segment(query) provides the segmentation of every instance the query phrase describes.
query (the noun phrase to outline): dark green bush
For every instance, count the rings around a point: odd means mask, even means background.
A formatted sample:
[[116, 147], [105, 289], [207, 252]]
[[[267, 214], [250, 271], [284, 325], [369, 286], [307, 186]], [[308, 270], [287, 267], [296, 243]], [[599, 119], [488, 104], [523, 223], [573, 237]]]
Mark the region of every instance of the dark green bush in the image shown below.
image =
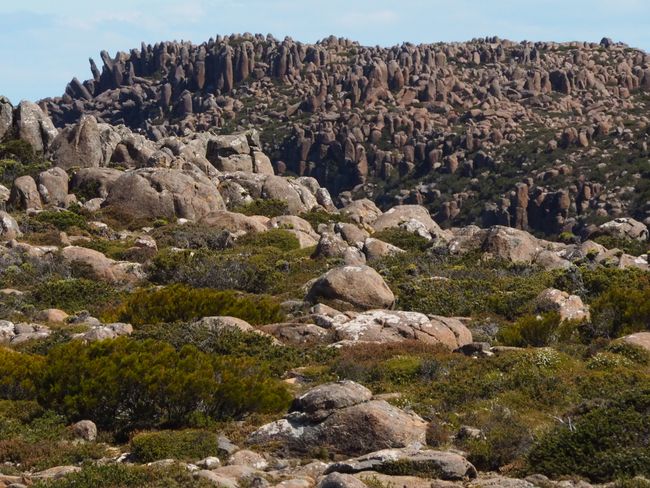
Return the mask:
[[156, 229], [152, 232], [152, 236], [156, 241], [159, 248], [174, 247], [184, 249], [199, 249], [222, 250], [232, 245], [232, 239], [230, 233], [226, 231], [218, 230], [199, 224], [189, 223], [181, 225], [176, 224], [163, 226]]
[[272, 229], [266, 232], [249, 234], [239, 239], [237, 243], [239, 247], [247, 247], [258, 251], [262, 249], [270, 247], [278, 249], [282, 251], [290, 251], [300, 249], [300, 244], [297, 237], [283, 229]]
[[36, 399], [38, 379], [45, 362], [42, 357], [16, 352], [6, 348], [0, 347], [0, 399], [11, 400], [29, 400]]
[[257, 199], [247, 205], [240, 206], [234, 209], [235, 212], [250, 216], [257, 215], [262, 215], [271, 218], [288, 214], [288, 205], [284, 200], [270, 199]]
[[135, 466], [122, 464], [89, 464], [83, 466], [81, 471], [56, 480], [41, 481], [34, 486], [41, 488], [184, 488], [190, 486], [197, 488], [209, 488], [214, 486], [210, 481], [193, 477], [191, 472], [181, 465], [162, 467]]
[[66, 210], [55, 211], [45, 210], [36, 215], [35, 219], [40, 222], [52, 225], [59, 230], [64, 231], [68, 230], [71, 228], [86, 229], [87, 225], [87, 221], [82, 215]]
[[196, 289], [181, 285], [173, 285], [159, 289], [141, 289], [130, 295], [118, 312], [119, 319], [136, 325], [177, 322], [210, 316], [231, 316], [243, 319], [252, 324], [261, 324], [279, 322], [284, 318], [279, 305], [272, 298], [264, 296], [252, 296], [230, 291], [220, 291], [209, 289]]
[[317, 230], [319, 225], [323, 224], [346, 223], [352, 223], [352, 220], [347, 216], [336, 213], [330, 213], [321, 209], [313, 209], [308, 212], [303, 212], [298, 216], [310, 223], [313, 229]]
[[628, 254], [635, 256], [639, 256], [647, 253], [649, 249], [649, 245], [647, 241], [642, 241], [631, 239], [622, 239], [611, 236], [603, 235], [604, 236], [599, 236], [594, 239], [596, 243], [600, 244], [608, 249], [619, 249]]
[[592, 320], [587, 332], [590, 339], [598, 337], [615, 338], [631, 333], [650, 329], [650, 286], [638, 283], [632, 287], [610, 288], [592, 302]]
[[404, 250], [411, 251], [423, 251], [431, 244], [423, 237], [400, 228], [389, 228], [379, 232], [373, 233], [372, 237], [389, 243]]
[[122, 338], [85, 345], [79, 340], [53, 348], [48, 354], [39, 386], [39, 400], [41, 404], [63, 414], [72, 421], [87, 418], [91, 419], [103, 428], [127, 431], [136, 428], [155, 428], [163, 426], [188, 426], [208, 418], [219, 419], [238, 417], [251, 412], [276, 412], [285, 409], [291, 397], [283, 384], [270, 376], [269, 372], [252, 360], [235, 360], [225, 361], [201, 352], [189, 345], [178, 351], [168, 344], [151, 340], [137, 341]]
[[650, 414], [650, 391], [636, 391], [621, 395], [619, 400], [612, 400], [601, 406], [594, 406], [574, 416], [570, 427], [567, 420], [564, 424], [558, 425], [538, 441], [528, 456], [530, 471], [554, 477], [569, 475], [582, 476], [596, 482], [605, 482], [639, 475], [644, 476], [650, 475], [650, 423], [647, 418]]
[[547, 346], [555, 342], [559, 339], [558, 334], [561, 324], [560, 315], [556, 312], [551, 312], [539, 316], [533, 315], [527, 315], [520, 318], [512, 324], [504, 327], [499, 331], [498, 337], [499, 341], [508, 346], [525, 347], [529, 346], [536, 347], [542, 347]]
[[48, 280], [38, 285], [31, 295], [32, 302], [39, 308], [59, 308], [69, 313], [73, 313], [83, 310], [97, 311], [116, 301], [119, 295], [117, 291], [109, 285], [103, 282], [86, 279], [71, 278], [62, 280]]
[[139, 433], [132, 437], [130, 444], [131, 453], [138, 462], [145, 463], [171, 458], [183, 461], [195, 461], [210, 456], [216, 456], [218, 451], [218, 437], [215, 433], [203, 430], [181, 430], [179, 431], [164, 431]]

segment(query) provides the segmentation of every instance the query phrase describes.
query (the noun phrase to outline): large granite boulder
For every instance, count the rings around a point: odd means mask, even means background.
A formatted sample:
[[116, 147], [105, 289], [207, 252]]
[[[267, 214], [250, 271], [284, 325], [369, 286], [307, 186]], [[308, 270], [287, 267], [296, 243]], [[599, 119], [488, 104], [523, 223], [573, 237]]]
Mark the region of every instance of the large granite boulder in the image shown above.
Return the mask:
[[104, 160], [104, 156], [102, 150], [102, 143], [98, 124], [95, 117], [91, 116], [83, 116], [77, 124], [67, 127], [60, 132], [53, 142], [51, 147], [52, 157], [55, 164], [63, 169], [97, 167], [101, 166]]
[[314, 281], [307, 294], [307, 300], [314, 303], [323, 300], [330, 300], [350, 305], [354, 307], [366, 310], [376, 308], [391, 308], [395, 301], [395, 296], [379, 273], [368, 266], [363, 265], [359, 266], [345, 266], [332, 269]]
[[353, 382], [346, 381], [338, 383], [321, 385], [295, 400], [291, 412], [282, 419], [263, 426], [249, 436], [248, 442], [252, 444], [263, 444], [280, 441], [292, 451], [307, 452], [316, 447], [326, 447], [333, 452], [348, 455], [357, 455], [380, 449], [395, 447], [404, 447], [416, 443], [424, 443], [427, 424], [417, 415], [403, 411], [382, 400], [371, 400], [372, 396], [369, 390]]
[[40, 106], [32, 102], [26, 101], [22, 101], [18, 106], [15, 115], [15, 125], [17, 129], [17, 134], [20, 139], [30, 144], [35, 151], [46, 152], [56, 137], [58, 132], [51, 120], [43, 111]]
[[127, 215], [133, 218], [150, 219], [163, 218], [169, 219], [178, 218], [184, 218], [192, 220], [199, 220], [214, 212], [224, 210], [225, 206], [215, 184], [203, 174], [196, 171], [189, 171], [161, 168], [147, 168], [124, 172], [117, 180], [112, 183], [103, 206], [113, 210], [123, 215]]
[[439, 344], [453, 350], [472, 342], [472, 335], [468, 328], [457, 318], [437, 316], [427, 316], [417, 312], [378, 310], [372, 310], [359, 314], [353, 318], [340, 314], [334, 317], [331, 323], [331, 327], [335, 333], [336, 340], [345, 343], [365, 342], [384, 343], [399, 342], [407, 340], [414, 340], [434, 345]]

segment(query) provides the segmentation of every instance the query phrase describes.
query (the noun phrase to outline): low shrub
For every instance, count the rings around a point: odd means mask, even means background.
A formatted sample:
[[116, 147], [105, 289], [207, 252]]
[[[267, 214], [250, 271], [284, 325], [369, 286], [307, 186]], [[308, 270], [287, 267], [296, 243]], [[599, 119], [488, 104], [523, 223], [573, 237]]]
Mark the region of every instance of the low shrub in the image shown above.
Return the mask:
[[233, 210], [235, 212], [250, 216], [257, 215], [265, 216], [271, 218], [288, 214], [288, 205], [285, 201], [277, 199], [257, 199], [249, 204], [240, 206]]
[[387, 229], [374, 233], [372, 237], [386, 242], [407, 251], [425, 251], [431, 243], [423, 237], [416, 234], [400, 228], [387, 228]]
[[240, 238], [237, 242], [238, 247], [247, 247], [258, 251], [261, 249], [270, 247], [278, 249], [285, 252], [300, 249], [300, 244], [297, 237], [291, 233], [281, 229], [272, 229], [266, 232], [249, 234]]
[[303, 212], [298, 216], [310, 223], [314, 230], [318, 230], [318, 226], [322, 224], [328, 225], [338, 223], [352, 223], [353, 221], [347, 216], [337, 213], [330, 213], [324, 210], [315, 208], [307, 212]]
[[183, 461], [196, 461], [205, 457], [218, 455], [218, 437], [215, 433], [203, 430], [181, 430], [179, 431], [166, 431], [138, 433], [130, 440], [130, 449], [133, 456], [138, 462], [145, 463], [171, 458]]
[[588, 338], [593, 339], [598, 337], [615, 338], [635, 332], [649, 330], [650, 318], [650, 286], [638, 282], [636, 286], [615, 288], [610, 288], [593, 301], [591, 306], [592, 316], [591, 324], [586, 330]]
[[31, 294], [30, 299], [35, 306], [42, 309], [47, 308], [58, 308], [70, 313], [74, 313], [84, 309], [92, 312], [99, 311], [112, 304], [116, 303], [119, 297], [119, 292], [104, 282], [81, 278], [47, 280], [39, 284]]
[[36, 398], [38, 387], [39, 375], [44, 365], [44, 361], [43, 357], [16, 352], [6, 348], [0, 347], [0, 399], [11, 400], [31, 400]]
[[574, 414], [571, 423], [567, 421], [555, 427], [538, 441], [528, 455], [529, 471], [555, 477], [572, 475], [582, 476], [596, 482], [606, 482], [621, 478], [650, 475], [650, 424], [647, 420], [650, 413], [650, 390], [630, 392], [620, 395], [620, 400], [611, 400], [604, 405], [588, 407], [581, 412]]
[[512, 324], [504, 327], [499, 331], [498, 338], [500, 342], [508, 346], [525, 347], [542, 347], [550, 345], [558, 340], [558, 333], [561, 324], [560, 315], [556, 312], [551, 312], [541, 315], [527, 315], [520, 318]]
[[49, 224], [61, 231], [66, 231], [72, 228], [82, 229], [82, 230], [87, 228], [87, 221], [82, 215], [66, 210], [55, 211], [45, 210], [36, 215], [34, 218], [38, 221], [44, 223]]
[[178, 351], [168, 344], [151, 340], [137, 341], [121, 338], [86, 345], [78, 340], [53, 348], [47, 356], [39, 386], [38, 396], [41, 404], [63, 414], [71, 421], [87, 418], [96, 422], [100, 427], [124, 432], [138, 428], [149, 428], [189, 426], [205, 419], [226, 419], [254, 412], [277, 412], [285, 409], [290, 398], [287, 388], [253, 360], [224, 361], [217, 357], [203, 353], [189, 345]]
[[162, 226], [156, 229], [152, 232], [152, 236], [156, 241], [159, 248], [174, 247], [182, 249], [197, 249], [222, 250], [233, 245], [231, 234], [227, 231], [217, 230], [206, 226], [193, 223], [187, 223], [182, 225], [177, 224]]
[[247, 321], [252, 324], [260, 324], [281, 322], [283, 317], [279, 304], [269, 297], [265, 296], [252, 296], [230, 291], [220, 291], [209, 289], [197, 289], [178, 284], [159, 289], [141, 289], [130, 295], [118, 312], [119, 320], [129, 322], [136, 326], [145, 324], [170, 323], [195, 319], [210, 316], [233, 316]]

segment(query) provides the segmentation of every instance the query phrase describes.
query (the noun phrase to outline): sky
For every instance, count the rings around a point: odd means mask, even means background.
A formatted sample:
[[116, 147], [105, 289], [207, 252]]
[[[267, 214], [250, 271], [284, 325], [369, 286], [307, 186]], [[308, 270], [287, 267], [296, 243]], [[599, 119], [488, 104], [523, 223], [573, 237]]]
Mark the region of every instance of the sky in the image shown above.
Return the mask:
[[650, 0], [298, 0], [113, 0], [106, 2], [71, 0], [0, 0], [0, 93], [16, 103], [23, 99], [35, 100], [63, 94], [67, 83], [75, 76], [82, 80], [90, 78], [88, 58], [92, 57], [101, 65], [99, 53], [103, 48], [111, 54], [140, 46], [140, 42], [153, 43], [165, 40], [189, 40], [198, 44], [216, 35], [245, 32], [271, 34], [280, 39], [289, 36], [303, 42], [313, 42], [333, 34], [359, 41], [363, 44], [389, 46], [407, 41], [417, 43], [469, 40], [473, 38], [495, 35], [512, 40], [599, 41], [604, 36], [650, 52]]

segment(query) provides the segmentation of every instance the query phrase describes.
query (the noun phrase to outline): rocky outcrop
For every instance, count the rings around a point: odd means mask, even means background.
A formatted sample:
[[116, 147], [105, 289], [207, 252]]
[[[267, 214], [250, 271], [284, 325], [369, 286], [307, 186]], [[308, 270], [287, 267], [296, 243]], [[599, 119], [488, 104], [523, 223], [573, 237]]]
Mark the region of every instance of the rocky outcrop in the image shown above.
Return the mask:
[[307, 451], [315, 446], [326, 447], [333, 452], [349, 455], [356, 455], [391, 447], [404, 447], [417, 442], [424, 443], [426, 423], [416, 415], [407, 413], [381, 400], [371, 400], [372, 395], [369, 390], [353, 382], [347, 381], [322, 385], [311, 390], [296, 400], [291, 411], [285, 418], [263, 426], [248, 437], [248, 442], [252, 444], [263, 444], [271, 442], [281, 442], [290, 449], [296, 451]]
[[102, 144], [99, 127], [94, 116], [83, 116], [77, 123], [60, 131], [58, 135], [53, 141], [50, 149], [52, 153], [52, 158], [55, 164], [63, 169], [80, 168], [87, 168], [98, 167], [104, 164], [104, 155], [102, 151]]
[[138, 219], [149, 219], [164, 218], [168, 219], [183, 218], [194, 220], [199, 220], [211, 213], [226, 209], [217, 187], [206, 176], [196, 171], [187, 171], [159, 168], [127, 171], [111, 184], [103, 206], [123, 215]]
[[111, 282], [136, 282], [144, 278], [144, 274], [141, 269], [140, 265], [135, 263], [115, 261], [94, 250], [82, 247], [74, 246], [69, 246], [61, 249], [61, 254], [64, 260], [71, 264], [88, 267], [97, 278]]
[[365, 342], [386, 343], [413, 340], [433, 345], [438, 344], [452, 350], [456, 349], [472, 342], [472, 335], [468, 328], [458, 319], [438, 316], [429, 316], [416, 312], [393, 311], [383, 310], [373, 310], [356, 315], [351, 319], [345, 315], [341, 314], [335, 316], [328, 325], [334, 331], [336, 339], [343, 344], [353, 344], [357, 342]]
[[15, 124], [18, 137], [22, 140], [30, 144], [35, 151], [43, 152], [48, 150], [58, 133], [54, 125], [50, 119], [37, 104], [23, 100], [18, 106], [15, 113]]
[[561, 320], [574, 321], [582, 321], [589, 320], [590, 316], [589, 307], [584, 304], [579, 296], [570, 294], [557, 289], [549, 288], [540, 293], [536, 299], [536, 306], [538, 311], [546, 312], [553, 311], [558, 313]]

